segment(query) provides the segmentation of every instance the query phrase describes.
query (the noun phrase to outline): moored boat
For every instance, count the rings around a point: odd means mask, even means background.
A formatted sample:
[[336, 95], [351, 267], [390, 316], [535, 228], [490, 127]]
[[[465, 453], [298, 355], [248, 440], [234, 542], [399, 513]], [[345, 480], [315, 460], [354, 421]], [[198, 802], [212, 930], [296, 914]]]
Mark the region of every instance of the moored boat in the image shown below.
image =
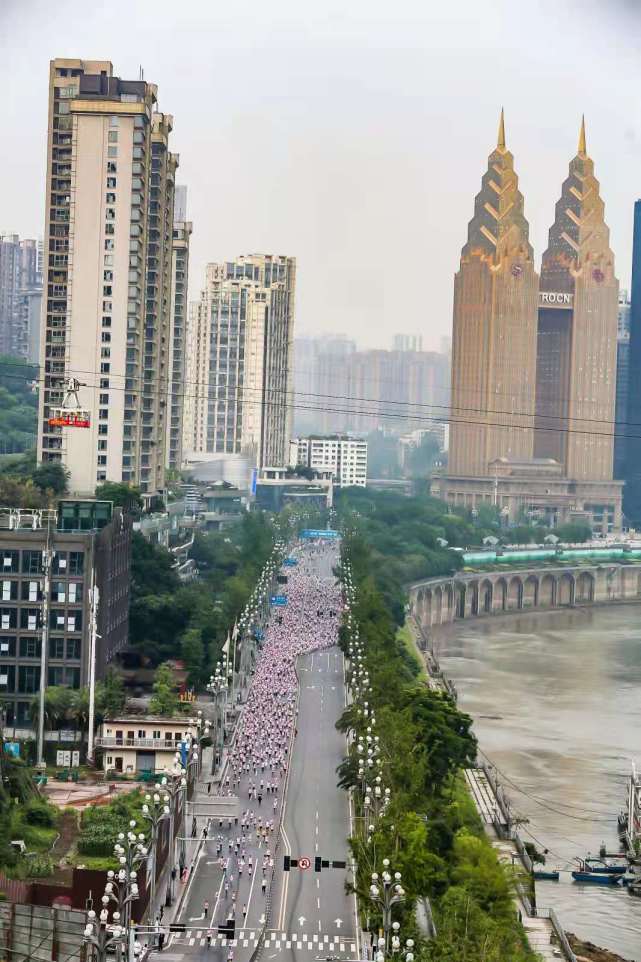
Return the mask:
[[551, 880], [558, 881], [560, 874], [558, 870], [553, 871], [539, 870], [534, 870], [533, 874], [534, 880]]
[[599, 872], [592, 870], [586, 871], [571, 871], [572, 878], [576, 881], [597, 884], [619, 884], [620, 880], [620, 874], [615, 874], [604, 872]]
[[623, 875], [627, 871], [628, 865], [627, 859], [623, 861], [614, 862], [601, 859], [587, 857], [584, 861], [584, 868], [588, 871], [594, 871], [603, 874]]

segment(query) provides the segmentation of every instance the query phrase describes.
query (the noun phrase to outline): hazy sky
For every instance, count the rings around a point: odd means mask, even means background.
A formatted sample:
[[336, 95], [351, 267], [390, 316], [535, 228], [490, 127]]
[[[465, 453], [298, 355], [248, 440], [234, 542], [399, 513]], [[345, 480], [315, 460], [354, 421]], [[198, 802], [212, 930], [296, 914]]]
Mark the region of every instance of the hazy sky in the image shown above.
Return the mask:
[[226, 0], [89, 0], [0, 0], [0, 74], [4, 91], [0, 148], [0, 230], [35, 236], [43, 233], [48, 60], [56, 56], [111, 60], [118, 76], [135, 80], [142, 64], [146, 79], [159, 85], [159, 109], [174, 115], [173, 150], [181, 154], [178, 182], [189, 185], [189, 215], [193, 222], [191, 296], [197, 296], [205, 263], [255, 251], [294, 255], [298, 258], [297, 333], [345, 332], [364, 346], [389, 346], [394, 331], [423, 333], [425, 347], [436, 348], [451, 328], [452, 281], [488, 154], [494, 145], [500, 106], [505, 105], [508, 145], [514, 154], [536, 254], [540, 259], [569, 160], [575, 153], [581, 112], [586, 114], [588, 144], [602, 188], [621, 283], [629, 284], [633, 203], [641, 193], [641, 0], [454, 0], [448, 4], [431, 0]]

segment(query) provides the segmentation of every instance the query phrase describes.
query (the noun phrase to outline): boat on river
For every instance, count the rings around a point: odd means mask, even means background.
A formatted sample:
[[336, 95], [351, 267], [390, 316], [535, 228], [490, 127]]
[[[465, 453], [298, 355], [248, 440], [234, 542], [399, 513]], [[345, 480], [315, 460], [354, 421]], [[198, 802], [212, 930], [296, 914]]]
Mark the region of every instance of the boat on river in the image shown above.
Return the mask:
[[580, 870], [571, 872], [572, 877], [575, 881], [596, 884], [619, 884], [621, 878], [620, 874], [615, 874], [590, 870], [585, 871]]
[[582, 868], [588, 871], [595, 872], [602, 874], [622, 875], [627, 871], [628, 867], [627, 859], [620, 861], [611, 861], [604, 859], [587, 857], [584, 861]]
[[559, 870], [550, 871], [552, 870], [533, 870], [533, 876], [535, 880], [549, 880], [558, 881], [560, 876]]

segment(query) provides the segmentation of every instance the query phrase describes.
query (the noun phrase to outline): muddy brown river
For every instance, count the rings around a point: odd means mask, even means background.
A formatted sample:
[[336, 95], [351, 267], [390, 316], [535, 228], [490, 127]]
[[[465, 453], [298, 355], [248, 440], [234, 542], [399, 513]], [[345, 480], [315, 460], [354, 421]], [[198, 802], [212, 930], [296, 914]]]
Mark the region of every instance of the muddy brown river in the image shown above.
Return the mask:
[[521, 830], [523, 838], [549, 850], [546, 867], [562, 869], [560, 882], [537, 882], [537, 904], [554, 906], [566, 929], [628, 958], [641, 962], [641, 899], [630, 897], [624, 888], [576, 884], [569, 874], [577, 857], [598, 853], [602, 840], [610, 851], [618, 851], [617, 815], [624, 806], [625, 784], [632, 758], [641, 766], [641, 607], [636, 605], [510, 615], [455, 623], [451, 634], [434, 644], [444, 671], [456, 684], [460, 707], [473, 716], [480, 746], [502, 774], [513, 808], [528, 821]]

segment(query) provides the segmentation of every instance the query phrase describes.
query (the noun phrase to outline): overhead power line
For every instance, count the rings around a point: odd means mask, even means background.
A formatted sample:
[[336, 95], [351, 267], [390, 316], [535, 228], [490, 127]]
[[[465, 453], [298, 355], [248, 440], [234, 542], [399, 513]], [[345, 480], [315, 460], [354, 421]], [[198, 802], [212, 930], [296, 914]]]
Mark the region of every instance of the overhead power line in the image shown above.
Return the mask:
[[[285, 406], [293, 410], [314, 411], [364, 417], [375, 419], [379, 418], [416, 423], [443, 424], [452, 421], [457, 424], [469, 424], [488, 428], [501, 427], [513, 430], [542, 431], [549, 433], [576, 434], [594, 437], [641, 439], [641, 435], [631, 434], [618, 431], [606, 432], [568, 427], [564, 425], [550, 426], [539, 424], [518, 424], [482, 419], [440, 416], [406, 412], [392, 412], [375, 409], [362, 409], [347, 407], [333, 407], [308, 405], [287, 401], [288, 397], [301, 396], [333, 401], [345, 400], [368, 403], [366, 399], [353, 398], [337, 395], [319, 395], [276, 388], [263, 389], [235, 386], [231, 391], [228, 387], [224, 396], [214, 394], [215, 386], [202, 393], [186, 391], [175, 393], [167, 389], [148, 391], [146, 386], [160, 379], [152, 378], [145, 381], [143, 386], [134, 388], [112, 385], [108, 389], [93, 384], [90, 389], [96, 391], [116, 391], [133, 394], [140, 393], [164, 398], [188, 398], [212, 401], [230, 401], [254, 403], [269, 406]], [[100, 372], [78, 369], [67, 368], [64, 374], [52, 375], [62, 380], [66, 375], [102, 377]], [[641, 422], [591, 421], [591, 419], [567, 418], [558, 417], [561, 421], [576, 420], [616, 425], [621, 424], [641, 428]], [[543, 418], [547, 421], [555, 419], [553, 415], [534, 415], [523, 412], [501, 412], [516, 417]], [[379, 405], [396, 404], [410, 406], [405, 402], [395, 402], [372, 399], [368, 402]], [[4, 374], [0, 376], [20, 378], [25, 381], [33, 380], [25, 375]], [[269, 401], [264, 398], [265, 393], [273, 395], [284, 395], [280, 399]], [[129, 376], [110, 371], [108, 377], [124, 378]], [[425, 404], [420, 407], [436, 407], [440, 410], [451, 410], [442, 406]], [[257, 401], [246, 397], [247, 393], [261, 395]], [[468, 409], [482, 414], [493, 412], [480, 409]], [[199, 385], [205, 383], [195, 381], [190, 383]]]

